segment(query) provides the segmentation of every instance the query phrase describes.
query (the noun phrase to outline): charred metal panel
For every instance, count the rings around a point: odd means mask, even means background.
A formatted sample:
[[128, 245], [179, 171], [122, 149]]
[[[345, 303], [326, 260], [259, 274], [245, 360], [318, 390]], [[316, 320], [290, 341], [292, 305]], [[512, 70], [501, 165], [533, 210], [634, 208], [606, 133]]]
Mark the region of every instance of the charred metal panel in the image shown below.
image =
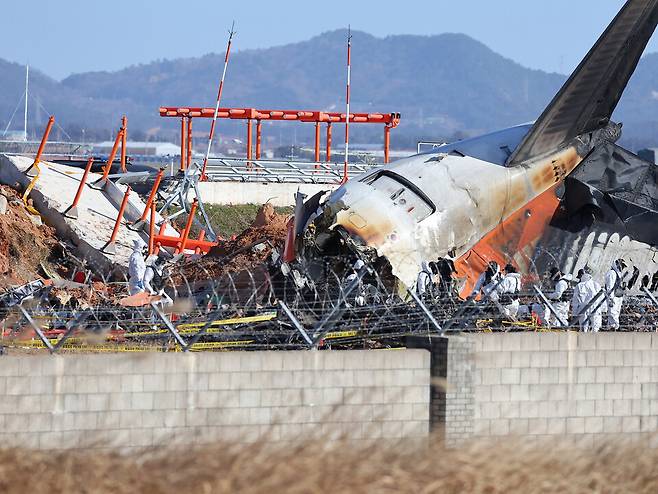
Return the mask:
[[604, 127], [608, 122], [642, 54], [658, 23], [658, 0], [629, 0], [535, 124], [533, 128], [513, 154], [508, 163], [513, 166], [550, 152], [577, 136]]
[[608, 143], [597, 148], [574, 172], [565, 182], [565, 190], [563, 202], [564, 214], [554, 220], [554, 224], [570, 231], [578, 231], [584, 224], [598, 222], [607, 225], [615, 231], [634, 240], [658, 247], [658, 169], [656, 165], [648, 162], [614, 144]]

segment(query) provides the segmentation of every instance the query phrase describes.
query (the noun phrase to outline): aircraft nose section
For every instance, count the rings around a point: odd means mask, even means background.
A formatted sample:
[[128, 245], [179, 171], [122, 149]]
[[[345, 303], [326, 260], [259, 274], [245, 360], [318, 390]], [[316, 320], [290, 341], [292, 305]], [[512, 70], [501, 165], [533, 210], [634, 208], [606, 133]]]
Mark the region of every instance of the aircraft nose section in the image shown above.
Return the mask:
[[[401, 216], [395, 205], [385, 194], [366, 184], [356, 182], [343, 185], [344, 189], [338, 197], [338, 202], [332, 205], [336, 210], [336, 214], [334, 227], [341, 227], [352, 235], [357, 237], [367, 246], [380, 249], [386, 242], [399, 240], [401, 229], [408, 229], [413, 226]], [[412, 234], [411, 230], [407, 233]]]

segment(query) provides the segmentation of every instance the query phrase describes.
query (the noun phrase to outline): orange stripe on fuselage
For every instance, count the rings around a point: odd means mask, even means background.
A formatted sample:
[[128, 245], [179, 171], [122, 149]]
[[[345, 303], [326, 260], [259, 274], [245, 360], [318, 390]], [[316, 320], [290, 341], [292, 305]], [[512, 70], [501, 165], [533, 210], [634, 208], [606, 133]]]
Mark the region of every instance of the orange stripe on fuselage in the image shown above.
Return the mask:
[[490, 232], [470, 250], [455, 262], [455, 266], [457, 273], [456, 277], [465, 281], [461, 294], [463, 298], [470, 294], [480, 274], [485, 271], [488, 262], [493, 261], [497, 262], [501, 267], [510, 262], [518, 267], [523, 275], [534, 274], [529, 272], [529, 260], [526, 253], [533, 251], [559, 206], [560, 202], [556, 195], [556, 185], [531, 201]]

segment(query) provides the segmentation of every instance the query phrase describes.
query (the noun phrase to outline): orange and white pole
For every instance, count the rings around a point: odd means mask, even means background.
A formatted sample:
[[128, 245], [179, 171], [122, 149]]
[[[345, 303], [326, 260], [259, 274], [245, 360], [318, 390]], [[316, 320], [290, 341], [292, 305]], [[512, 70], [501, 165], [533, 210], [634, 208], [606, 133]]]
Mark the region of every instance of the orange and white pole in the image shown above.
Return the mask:
[[346, 97], [346, 106], [345, 129], [345, 153], [344, 170], [342, 182], [343, 183], [347, 182], [348, 178], [349, 141], [349, 133], [350, 111], [350, 96], [351, 74], [351, 41], [352, 37], [351, 33], [351, 29], [348, 25], [347, 52], [347, 74]]
[[234, 28], [235, 26], [235, 22], [233, 22], [229, 35], [225, 57], [224, 65], [217, 96], [216, 105], [210, 130], [207, 149], [203, 164], [201, 176], [201, 180], [205, 182], [206, 178], [205, 173], [214, 135], [223, 89], [224, 84], [231, 51], [232, 40], [235, 34]]

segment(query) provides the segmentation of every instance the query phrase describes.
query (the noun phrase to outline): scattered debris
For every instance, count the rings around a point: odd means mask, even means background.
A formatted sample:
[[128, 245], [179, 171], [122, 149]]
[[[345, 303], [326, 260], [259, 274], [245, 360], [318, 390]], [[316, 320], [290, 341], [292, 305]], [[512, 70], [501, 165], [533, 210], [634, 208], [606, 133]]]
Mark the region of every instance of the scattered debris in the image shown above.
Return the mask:
[[283, 248], [287, 231], [287, 224], [289, 220], [287, 216], [277, 213], [272, 205], [268, 203], [260, 208], [252, 225], [235, 238], [222, 242], [201, 259], [192, 259], [182, 264], [180, 272], [190, 282], [206, 280], [210, 277], [219, 277], [228, 273], [235, 273], [256, 268], [263, 265], [271, 255], [274, 250]]

